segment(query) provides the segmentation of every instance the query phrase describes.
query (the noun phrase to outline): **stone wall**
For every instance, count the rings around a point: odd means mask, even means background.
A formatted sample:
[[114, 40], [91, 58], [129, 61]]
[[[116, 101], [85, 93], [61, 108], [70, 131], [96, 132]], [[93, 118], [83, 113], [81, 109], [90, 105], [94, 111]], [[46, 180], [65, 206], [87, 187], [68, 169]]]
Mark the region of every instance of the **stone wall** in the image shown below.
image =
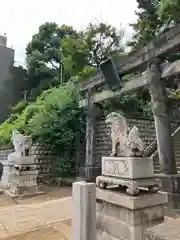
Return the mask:
[[[38, 172], [38, 180], [37, 178], [38, 183], [42, 183], [46, 181], [51, 177], [52, 173], [52, 166], [53, 162], [56, 158], [56, 156], [53, 152], [50, 146], [43, 146], [39, 144], [35, 144], [32, 146], [31, 153], [29, 154], [34, 155], [34, 164], [36, 165]], [[3, 149], [1, 150], [0, 151], [0, 162], [7, 161], [8, 154], [14, 151], [13, 149]]]
[[56, 159], [57, 156], [54, 154], [50, 146], [43, 146], [39, 144], [34, 144], [32, 147], [31, 151], [31, 155], [34, 155], [34, 158], [35, 164], [37, 168], [38, 172], [38, 183], [42, 183], [48, 180], [49, 180], [52, 175], [52, 167], [53, 163]]
[[[96, 128], [96, 141], [95, 154], [96, 164], [99, 165], [100, 165], [102, 155], [103, 156], [107, 156], [110, 154], [111, 150], [111, 149], [110, 128], [106, 125], [104, 119], [97, 121]], [[128, 122], [130, 127], [134, 126], [135, 125], [139, 128], [142, 139], [145, 141], [146, 145], [147, 146], [153, 142], [156, 138], [156, 136], [154, 122], [149, 120], [139, 119], [129, 119]]]
[[7, 148], [9, 149], [4, 149], [0, 150], [0, 162], [6, 161], [9, 154], [13, 152], [13, 149], [9, 148], [11, 149]]

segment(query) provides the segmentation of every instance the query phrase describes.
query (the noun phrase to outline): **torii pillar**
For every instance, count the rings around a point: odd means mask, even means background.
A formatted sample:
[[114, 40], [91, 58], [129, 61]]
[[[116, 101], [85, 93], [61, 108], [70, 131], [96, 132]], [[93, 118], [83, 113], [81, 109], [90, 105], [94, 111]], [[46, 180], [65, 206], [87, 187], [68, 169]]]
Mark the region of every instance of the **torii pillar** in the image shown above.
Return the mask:
[[86, 126], [86, 149], [85, 166], [80, 168], [80, 174], [79, 178], [88, 181], [93, 182], [97, 179], [95, 178], [101, 174], [101, 170], [100, 163], [98, 167], [95, 159], [95, 151], [96, 137], [96, 133], [95, 129], [96, 127], [97, 109], [97, 105], [94, 103], [93, 98], [94, 95], [93, 94], [94, 89], [88, 89], [87, 98], [86, 96], [87, 102], [87, 107]]
[[157, 143], [161, 175], [160, 173], [159, 177], [161, 181], [161, 185], [162, 191], [168, 192], [168, 198], [169, 206], [173, 208], [180, 208], [180, 174], [177, 174], [176, 163], [174, 154], [172, 138], [171, 133], [171, 126], [167, 111], [166, 104], [166, 99], [165, 90], [161, 76], [160, 62], [159, 59], [155, 59], [149, 64], [148, 69], [148, 76], [149, 92], [151, 96], [152, 110], [154, 115], [154, 119], [156, 132]]

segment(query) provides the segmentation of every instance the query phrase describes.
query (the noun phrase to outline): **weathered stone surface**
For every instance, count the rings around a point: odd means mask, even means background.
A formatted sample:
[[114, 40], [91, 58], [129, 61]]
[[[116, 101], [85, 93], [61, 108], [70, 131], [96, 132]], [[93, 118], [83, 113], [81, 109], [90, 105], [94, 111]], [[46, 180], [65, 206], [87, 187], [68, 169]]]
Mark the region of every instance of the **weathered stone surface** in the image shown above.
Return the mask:
[[13, 165], [7, 161], [3, 161], [3, 172], [1, 178], [0, 186], [3, 188], [5, 188], [5, 189], [10, 187], [10, 185], [12, 178], [12, 173]]
[[111, 139], [112, 147], [111, 156], [116, 156], [120, 157], [121, 156], [125, 157], [138, 156], [142, 156], [145, 148], [145, 144], [141, 139], [139, 130], [137, 126], [133, 126], [131, 130], [130, 129], [128, 125], [127, 119], [121, 114], [116, 112], [112, 112], [106, 116], [106, 120], [105, 122], [111, 126]]
[[158, 194], [144, 194], [137, 197], [128, 196], [124, 194], [114, 191], [105, 190], [97, 189], [96, 198], [97, 204], [96, 208], [97, 214], [97, 219], [98, 239], [106, 239], [119, 240], [117, 239], [130, 240], [144, 240], [145, 233], [147, 228], [155, 225], [164, 221], [164, 206], [167, 202], [167, 198], [166, 194], [156, 193]]
[[101, 167], [89, 166], [83, 166], [85, 167], [80, 167], [79, 170], [79, 177], [76, 179], [79, 179], [89, 181], [93, 181], [95, 182], [97, 175], [98, 177], [101, 173]]
[[117, 177], [121, 177], [131, 179], [150, 178], [154, 177], [153, 176], [153, 162], [151, 158], [143, 157], [102, 157], [102, 175], [105, 175]]
[[[105, 231], [97, 230], [97, 240], [119, 240], [119, 238], [117, 238], [111, 235]], [[122, 238], [121, 240], [123, 240]]]
[[141, 188], [148, 188], [149, 192], [156, 193], [154, 192], [158, 192], [160, 183], [159, 179], [154, 178], [150, 178], [132, 179], [122, 178], [118, 177], [113, 177], [105, 176], [101, 175], [96, 178], [96, 186], [102, 189], [104, 189], [108, 187], [108, 186], [117, 185], [121, 186], [124, 190], [127, 193], [133, 196], [139, 194]]
[[[100, 165], [102, 157], [103, 156], [110, 156], [111, 150], [111, 143], [110, 132], [110, 128], [108, 124], [106, 124], [104, 119], [100, 119], [102, 120], [98, 120], [96, 124], [96, 136], [95, 153], [96, 165]], [[128, 125], [129, 125], [131, 129], [134, 125], [137, 126], [140, 132], [140, 135], [143, 141], [145, 142], [146, 146], [146, 147], [153, 142], [156, 138], [154, 123], [155, 122], [147, 120], [139, 119], [135, 119], [129, 118], [131, 119], [127, 119]]]
[[34, 164], [34, 156], [32, 155], [30, 156], [23, 156], [17, 159], [16, 164], [25, 164], [29, 165], [30, 163], [30, 165]]
[[[128, 224], [135, 225], [141, 225], [142, 221], [142, 210], [140, 209], [136, 210], [133, 214], [132, 210], [129, 209], [124, 207], [118, 206], [114, 204], [101, 202], [102, 203], [98, 203], [97, 201], [96, 208], [97, 213], [101, 214], [102, 215], [107, 215], [110, 217], [115, 218]], [[148, 223], [150, 221], [154, 220], [158, 220], [160, 221], [164, 219], [164, 209], [162, 205], [158, 205], [151, 208], [146, 208], [143, 212], [143, 218], [144, 224]]]
[[155, 194], [145, 193], [141, 195], [137, 196], [129, 196], [125, 194], [120, 193], [119, 191], [115, 189], [113, 190], [104, 190], [97, 188], [96, 189], [96, 199], [98, 199], [102, 201], [105, 201], [118, 206], [120, 205], [121, 206], [132, 210], [135, 209], [142, 209], [146, 207], [156, 206], [157, 205], [166, 204], [167, 202], [167, 194], [165, 193], [157, 193]]
[[167, 192], [168, 198], [168, 204], [170, 208], [179, 209], [180, 209], [180, 174], [167, 175], [165, 174], [158, 174], [157, 177], [159, 177], [161, 184], [161, 189], [163, 192]]

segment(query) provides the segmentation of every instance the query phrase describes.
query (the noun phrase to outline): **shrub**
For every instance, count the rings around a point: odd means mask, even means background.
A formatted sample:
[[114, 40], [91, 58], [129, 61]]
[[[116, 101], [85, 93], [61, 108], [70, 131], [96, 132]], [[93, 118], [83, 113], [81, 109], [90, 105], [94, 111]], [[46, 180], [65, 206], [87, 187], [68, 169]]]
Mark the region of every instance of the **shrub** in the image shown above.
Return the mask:
[[[65, 157], [71, 161], [72, 161], [73, 154], [71, 150], [74, 146], [75, 141], [77, 132], [81, 132], [85, 130], [84, 119], [84, 114], [82, 110], [78, 108], [79, 93], [72, 82], [67, 84], [52, 88], [45, 91], [38, 97], [34, 103], [29, 104], [21, 111], [17, 111], [11, 114], [10, 118], [0, 125], [0, 146], [10, 145], [11, 141], [11, 133], [13, 128], [17, 129], [22, 133], [30, 135], [36, 140], [42, 143], [46, 143], [50, 144], [56, 150], [57, 154], [63, 153], [68, 148], [68, 156]], [[69, 165], [69, 171], [71, 171], [72, 165], [67, 163], [65, 169], [66, 173]], [[14, 107], [15, 110], [19, 107]], [[60, 172], [62, 173], [62, 166]], [[65, 164], [60, 164], [61, 166]]]

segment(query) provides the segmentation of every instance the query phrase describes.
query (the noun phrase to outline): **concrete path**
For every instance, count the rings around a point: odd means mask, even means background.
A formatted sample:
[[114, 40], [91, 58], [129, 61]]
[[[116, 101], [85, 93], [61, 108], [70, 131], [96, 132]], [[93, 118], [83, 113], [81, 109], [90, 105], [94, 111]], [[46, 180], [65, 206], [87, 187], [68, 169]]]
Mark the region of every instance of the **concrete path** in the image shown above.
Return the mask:
[[[157, 239], [164, 240], [180, 240], [180, 217], [174, 218], [169, 217], [165, 217], [165, 219], [164, 223], [157, 225], [147, 231], [150, 233], [150, 236], [156, 236], [156, 240]], [[151, 239], [155, 239], [155, 238], [148, 238]]]
[[[52, 200], [41, 203], [21, 205], [16, 205], [0, 208], [0, 239], [9, 240], [72, 240], [72, 231], [71, 227], [72, 223], [71, 219], [72, 217], [72, 197], [67, 197], [59, 199]], [[159, 239], [168, 240], [180, 240], [180, 219], [179, 215], [176, 217], [166, 217], [165, 222], [154, 227], [148, 230], [150, 233], [159, 237]]]
[[25, 205], [16, 205], [4, 208], [0, 208], [0, 239], [15, 240], [20, 240], [27, 239], [25, 240], [34, 239], [42, 239], [49, 240], [47, 239], [57, 240], [55, 239], [62, 240], [71, 240], [71, 223], [72, 211], [71, 213], [72, 205], [72, 197], [67, 197], [61, 199], [53, 200], [42, 203]]

